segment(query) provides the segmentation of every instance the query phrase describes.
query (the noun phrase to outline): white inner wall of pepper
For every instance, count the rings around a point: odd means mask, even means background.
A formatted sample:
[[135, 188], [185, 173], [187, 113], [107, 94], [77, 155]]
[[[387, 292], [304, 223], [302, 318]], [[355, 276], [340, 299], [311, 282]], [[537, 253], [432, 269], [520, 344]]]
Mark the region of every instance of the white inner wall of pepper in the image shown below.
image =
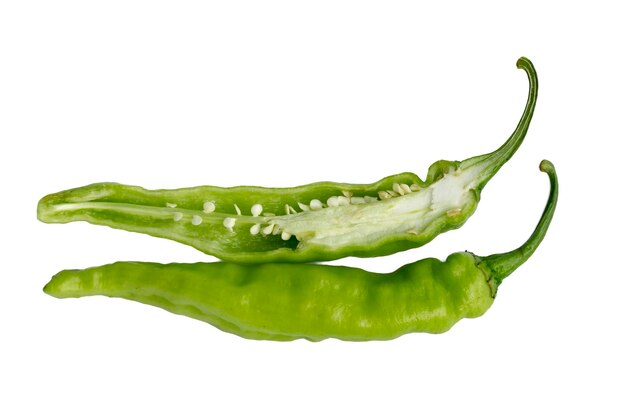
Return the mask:
[[[0, 416], [221, 415], [303, 416], [334, 415], [624, 415], [623, 376], [626, 372], [623, 299], [626, 287], [622, 265], [623, 152], [626, 81], [622, 39], [626, 37], [618, 2], [463, 2], [359, 1], [177, 2], [124, 0], [103, 2], [29, 0], [0, 2], [0, 217], [5, 221], [0, 238], [4, 270], [0, 275]], [[476, 213], [461, 229], [443, 234], [424, 247], [383, 258], [338, 260], [331, 263], [387, 272], [418, 259], [468, 250], [483, 256], [516, 248], [532, 232], [548, 196], [548, 182], [537, 166], [542, 159], [552, 160], [559, 174], [561, 193], [554, 220], [542, 245], [526, 264], [503, 282], [492, 308], [481, 318], [462, 321], [443, 335], [411, 334], [390, 342], [344, 343], [338, 341], [278, 343], [250, 341], [226, 334], [204, 323], [136, 303], [98, 297], [58, 301], [40, 290], [57, 271], [123, 261], [196, 262], [215, 260], [191, 248], [170, 241], [86, 224], [48, 225], [35, 220], [37, 199], [52, 192], [106, 180], [155, 188], [174, 188], [199, 185], [290, 186], [325, 180], [368, 184], [394, 172], [412, 171], [423, 177], [431, 163], [439, 159], [459, 160], [495, 149], [510, 135], [518, 120], [527, 96], [527, 76], [514, 65], [520, 55], [532, 59], [539, 76], [539, 100], [528, 134], [517, 153], [486, 186]]]

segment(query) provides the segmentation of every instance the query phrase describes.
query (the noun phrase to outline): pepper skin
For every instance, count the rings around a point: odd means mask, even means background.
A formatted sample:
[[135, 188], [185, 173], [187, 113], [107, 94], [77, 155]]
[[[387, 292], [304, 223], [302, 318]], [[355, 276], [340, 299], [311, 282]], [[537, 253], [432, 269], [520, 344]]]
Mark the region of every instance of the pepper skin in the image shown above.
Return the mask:
[[58, 273], [44, 288], [44, 292], [59, 298], [99, 295], [129, 299], [158, 307], [207, 322], [222, 330], [250, 339], [285, 341], [301, 338], [316, 341], [331, 338], [353, 341], [382, 340], [392, 339], [411, 332], [441, 333], [446, 331], [461, 319], [481, 316], [492, 305], [498, 287], [504, 279], [531, 256], [545, 235], [554, 212], [558, 196], [558, 184], [555, 169], [549, 161], [543, 161], [539, 167], [550, 176], [551, 190], [545, 210], [533, 234], [521, 247], [508, 253], [479, 257], [468, 252], [453, 253], [443, 262], [430, 258], [406, 265], [389, 274], [374, 273], [355, 268], [310, 264], [268, 264], [256, 265], [229, 263], [164, 264], [123, 262], [82, 270], [68, 270]]
[[441, 160], [430, 166], [425, 182], [413, 173], [403, 173], [387, 177], [373, 184], [353, 184], [322, 182], [298, 187], [278, 189], [247, 186], [224, 188], [209, 186], [172, 190], [151, 190], [113, 183], [100, 183], [48, 195], [38, 203], [38, 219], [48, 223], [64, 223], [82, 221], [174, 240], [224, 260], [243, 263], [327, 261], [349, 256], [366, 257], [382, 256], [424, 245], [441, 233], [460, 227], [475, 211], [483, 188], [505, 162], [511, 158], [525, 137], [536, 103], [538, 84], [535, 68], [527, 58], [520, 58], [516, 65], [526, 72], [529, 80], [529, 95], [521, 120], [509, 140], [494, 152], [458, 162]]

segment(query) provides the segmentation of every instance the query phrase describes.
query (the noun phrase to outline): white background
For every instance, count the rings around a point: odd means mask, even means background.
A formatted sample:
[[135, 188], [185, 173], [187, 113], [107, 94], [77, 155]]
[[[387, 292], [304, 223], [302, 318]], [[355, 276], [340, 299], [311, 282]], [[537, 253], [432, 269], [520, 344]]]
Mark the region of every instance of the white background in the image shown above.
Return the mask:
[[[431, 415], [624, 415], [625, 342], [624, 204], [625, 30], [618, 2], [424, 2], [366, 1], [175, 2], [125, 1], [3, 1], [0, 6], [0, 216], [2, 220], [0, 292], [0, 416], [208, 415]], [[480, 319], [464, 320], [443, 335], [411, 334], [389, 342], [349, 343], [336, 341], [283, 343], [251, 341], [223, 333], [207, 324], [136, 303], [100, 297], [60, 300], [45, 295], [40, 289], [56, 271], [128, 260], [167, 262], [214, 261], [211, 257], [174, 242], [86, 224], [46, 225], [35, 220], [36, 201], [45, 194], [100, 181], [114, 181], [154, 188], [172, 188], [202, 184], [288, 186], [323, 180], [368, 183], [395, 172], [412, 171], [422, 176], [435, 159], [462, 159], [495, 149], [508, 137], [520, 117], [527, 95], [527, 76], [514, 65], [522, 54], [534, 61], [540, 80], [539, 100], [528, 136], [516, 155], [485, 188], [478, 210], [463, 228], [440, 236], [428, 246], [384, 258], [339, 260], [335, 262], [385, 272], [417, 259], [465, 250], [484, 255], [510, 250], [526, 239], [538, 219], [548, 196], [548, 179], [537, 169], [541, 158], [553, 160], [561, 181], [561, 196], [551, 230], [535, 255], [503, 283], [492, 308]]]

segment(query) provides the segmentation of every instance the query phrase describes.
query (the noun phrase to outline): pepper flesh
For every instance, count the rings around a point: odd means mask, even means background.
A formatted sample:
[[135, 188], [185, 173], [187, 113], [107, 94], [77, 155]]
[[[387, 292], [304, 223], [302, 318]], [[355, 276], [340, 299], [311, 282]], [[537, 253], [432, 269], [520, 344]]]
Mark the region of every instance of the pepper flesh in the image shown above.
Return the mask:
[[172, 312], [205, 321], [224, 331], [252, 339], [284, 341], [302, 338], [315, 341], [331, 338], [353, 341], [380, 340], [392, 339], [411, 332], [441, 333], [447, 331], [460, 319], [482, 316], [491, 305], [501, 281], [531, 256], [545, 235], [554, 213], [558, 196], [558, 183], [553, 164], [544, 160], [539, 168], [550, 176], [551, 188], [550, 195], [541, 219], [532, 235], [519, 249], [506, 253], [482, 257], [467, 252], [453, 253], [444, 262], [430, 258], [406, 265], [391, 273], [381, 274], [348, 267], [308, 264], [301, 265], [284, 263], [255, 265], [231, 263], [164, 264], [123, 262], [82, 270], [62, 270], [43, 288], [46, 293], [61, 298], [100, 295], [124, 298], [159, 307]]
[[525, 137], [536, 103], [538, 84], [535, 68], [527, 58], [520, 58], [516, 65], [525, 71], [529, 80], [529, 95], [523, 114], [511, 137], [496, 151], [459, 162], [442, 160], [432, 164], [424, 181], [412, 173], [403, 173], [387, 177], [373, 184], [354, 184], [321, 182], [298, 187], [281, 189], [247, 186], [227, 188], [205, 186], [172, 190], [147, 190], [140, 187], [111, 183], [98, 183], [49, 195], [39, 201], [37, 218], [46, 223], [63, 223], [82, 221], [174, 240], [224, 260], [235, 262], [305, 262], [333, 260], [347, 256], [367, 257], [381, 256], [424, 245], [441, 233], [460, 227], [475, 212], [482, 188], [515, 152]]

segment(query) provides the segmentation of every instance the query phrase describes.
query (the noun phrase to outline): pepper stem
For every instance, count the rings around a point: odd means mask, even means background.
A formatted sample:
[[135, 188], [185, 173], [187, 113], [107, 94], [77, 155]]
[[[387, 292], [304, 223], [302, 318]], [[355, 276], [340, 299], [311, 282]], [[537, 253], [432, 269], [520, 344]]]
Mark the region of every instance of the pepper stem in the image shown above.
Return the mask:
[[477, 184], [476, 189], [480, 190], [514, 154], [521, 144], [528, 130], [534, 111], [537, 99], [538, 91], [538, 80], [536, 71], [531, 61], [527, 58], [521, 56], [516, 63], [517, 68], [523, 69], [527, 74], [529, 81], [529, 88], [528, 97], [524, 111], [514, 131], [506, 142], [499, 148], [491, 153], [474, 157], [461, 162], [461, 168], [465, 169], [479, 164], [480, 173], [477, 178]]
[[558, 198], [558, 181], [556, 171], [551, 161], [543, 160], [540, 165], [540, 170], [548, 174], [550, 181], [550, 194], [541, 218], [534, 231], [527, 241], [520, 247], [512, 251], [505, 253], [492, 255], [482, 258], [482, 263], [486, 265], [492, 272], [492, 277], [496, 285], [500, 285], [503, 280], [526, 261], [535, 251], [543, 239], [547, 231], [553, 216], [556, 206]]

